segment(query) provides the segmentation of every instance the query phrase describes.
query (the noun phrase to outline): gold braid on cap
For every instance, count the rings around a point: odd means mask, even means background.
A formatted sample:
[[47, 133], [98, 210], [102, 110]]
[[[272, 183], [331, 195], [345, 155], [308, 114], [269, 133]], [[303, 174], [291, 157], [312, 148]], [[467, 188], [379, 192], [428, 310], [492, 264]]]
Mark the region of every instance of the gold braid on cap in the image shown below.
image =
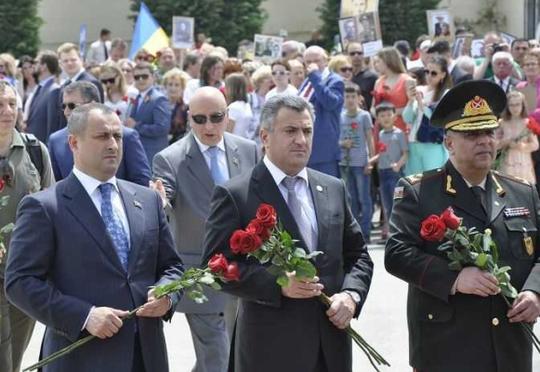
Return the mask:
[[[455, 120], [450, 122], [445, 125], [445, 129], [450, 129], [461, 124], [471, 124], [476, 123], [477, 129], [482, 129], [482, 125], [491, 126], [497, 123], [497, 117], [493, 113], [489, 105], [486, 100], [479, 96], [475, 96], [472, 100], [468, 101], [464, 108], [463, 113], [461, 119]], [[473, 130], [472, 128], [469, 130]]]

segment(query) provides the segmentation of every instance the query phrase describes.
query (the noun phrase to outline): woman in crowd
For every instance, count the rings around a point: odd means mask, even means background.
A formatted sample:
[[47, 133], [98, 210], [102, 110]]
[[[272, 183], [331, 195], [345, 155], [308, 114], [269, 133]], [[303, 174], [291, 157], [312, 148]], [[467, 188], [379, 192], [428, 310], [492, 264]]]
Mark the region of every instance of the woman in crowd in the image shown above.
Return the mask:
[[519, 82], [516, 86], [516, 90], [524, 94], [526, 105], [528, 112], [533, 113], [537, 107], [537, 88], [538, 86], [537, 81], [540, 77], [540, 49], [530, 49], [523, 59], [523, 70], [525, 77], [525, 81]]
[[265, 97], [271, 88], [273, 83], [270, 66], [262, 65], [256, 69], [251, 78], [251, 81], [253, 85], [253, 91], [249, 95], [249, 100], [253, 116], [252, 123], [252, 127], [255, 128], [255, 136], [254, 140], [258, 143], [260, 149], [259, 128], [260, 114], [265, 101]]
[[233, 73], [228, 76], [225, 81], [225, 89], [228, 106], [229, 127], [226, 129], [230, 132], [242, 137], [249, 139], [253, 139], [255, 135], [255, 128], [253, 126], [253, 114], [248, 100], [247, 85], [247, 81], [245, 77], [242, 73]]
[[26, 102], [30, 94], [34, 92], [36, 88], [38, 83], [37, 76], [34, 70], [34, 59], [27, 55], [23, 55], [19, 60], [19, 64], [18, 66], [21, 72], [22, 80], [22, 93], [23, 103], [27, 103]]
[[195, 91], [200, 87], [207, 86], [212, 86], [220, 89], [223, 85], [223, 78], [224, 64], [222, 58], [217, 55], [210, 54], [204, 58], [201, 64], [200, 77], [199, 79], [193, 79], [188, 82], [184, 91], [184, 95], [183, 99], [186, 104], [188, 104]]
[[135, 99], [138, 94], [138, 90], [134, 87], [134, 77], [133, 72], [135, 65], [135, 63], [128, 59], [121, 59], [118, 64], [123, 74], [126, 81], [127, 89], [127, 94], [129, 98]]
[[531, 119], [528, 116], [524, 95], [516, 91], [512, 91], [507, 96], [507, 106], [501, 115], [500, 126], [497, 133], [499, 140], [498, 147], [501, 151], [498, 160], [498, 169], [504, 173], [522, 178], [533, 184], [536, 184], [536, 178], [531, 153], [539, 149], [539, 143], [537, 137], [527, 127]]
[[107, 62], [100, 67], [99, 77], [104, 89], [105, 95], [105, 100], [104, 104], [114, 110], [120, 118], [122, 122], [127, 118], [129, 97], [127, 95], [127, 86], [125, 78], [119, 66], [113, 62]]
[[448, 71], [448, 64], [446, 59], [441, 56], [435, 56], [428, 62], [426, 70], [426, 78], [427, 84], [414, 87], [413, 85], [407, 90], [408, 102], [403, 112], [403, 119], [409, 126], [410, 130], [408, 135], [409, 145], [409, 157], [406, 167], [405, 174], [415, 174], [440, 167], [446, 162], [448, 155], [446, 150], [443, 145], [443, 137], [444, 133], [441, 129], [430, 126], [429, 122], [433, 111], [441, 98], [452, 86], [452, 79]]
[[[395, 125], [405, 133], [408, 134], [407, 126], [402, 117], [401, 114], [408, 101], [406, 82], [414, 80], [407, 75], [399, 53], [395, 47], [385, 47], [378, 52], [373, 61], [375, 69], [380, 75], [375, 84], [373, 95], [373, 114], [374, 108], [382, 102], [389, 102], [395, 107], [396, 113]], [[376, 133], [378, 133], [379, 128], [376, 128]]]
[[290, 68], [289, 63], [285, 60], [275, 60], [271, 65], [272, 80], [275, 86], [275, 87], [268, 92], [265, 98], [267, 100], [272, 97], [278, 95], [284, 95], [286, 94], [295, 95], [299, 92], [294, 86], [289, 83], [290, 75]]
[[171, 134], [170, 144], [182, 138], [187, 132], [189, 130], [187, 118], [188, 107], [183, 101], [183, 93], [187, 83], [190, 79], [189, 74], [177, 68], [173, 68], [163, 75], [163, 83], [169, 102], [171, 109], [171, 125], [170, 136]]
[[342, 55], [336, 55], [331, 58], [328, 65], [329, 70], [340, 75], [344, 81], [351, 81], [353, 76], [353, 69], [352, 65], [348, 56]]

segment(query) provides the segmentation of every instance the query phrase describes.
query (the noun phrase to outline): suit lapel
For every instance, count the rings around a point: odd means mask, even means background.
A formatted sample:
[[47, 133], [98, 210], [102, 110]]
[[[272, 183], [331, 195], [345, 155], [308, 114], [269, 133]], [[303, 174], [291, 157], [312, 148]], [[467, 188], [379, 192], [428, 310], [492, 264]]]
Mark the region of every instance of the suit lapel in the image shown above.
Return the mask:
[[73, 216], [83, 227], [95, 241], [97, 245], [108, 258], [115, 267], [122, 272], [124, 272], [121, 264], [112, 242], [108, 235], [104, 222], [92, 201], [90, 197], [76, 177], [72, 172], [66, 180], [66, 186], [63, 194], [67, 202], [66, 204], [67, 208]]
[[329, 205], [328, 196], [328, 187], [317, 177], [315, 173], [308, 169], [308, 176], [310, 189], [314, 205], [317, 221], [318, 232], [317, 245], [315, 249], [324, 251], [326, 244], [324, 244], [324, 239], [328, 236], [329, 224], [329, 208], [326, 207]]
[[238, 147], [228, 136], [224, 136], [225, 147], [227, 162], [229, 173], [229, 177], [232, 178], [240, 174], [241, 172], [241, 168], [240, 159], [238, 155]]
[[455, 207], [461, 211], [470, 215], [471, 215], [478, 220], [484, 223], [486, 222], [486, 216], [480, 204], [465, 182], [463, 178], [449, 161], [446, 168], [445, 191], [446, 193], [454, 196], [452, 201]]
[[131, 270], [137, 261], [138, 255], [141, 249], [141, 245], [143, 241], [145, 228], [145, 220], [143, 210], [143, 205], [136, 199], [136, 192], [127, 185], [122, 182], [118, 181], [118, 185], [124, 206], [130, 229], [130, 250], [128, 262], [128, 272]]
[[186, 151], [186, 156], [190, 158], [190, 161], [187, 162], [187, 167], [194, 177], [194, 178], [198, 180], [202, 186], [206, 188], [210, 193], [213, 191], [214, 186], [214, 182], [212, 178], [207, 164], [195, 140], [194, 136], [191, 132], [189, 135], [190, 136]]

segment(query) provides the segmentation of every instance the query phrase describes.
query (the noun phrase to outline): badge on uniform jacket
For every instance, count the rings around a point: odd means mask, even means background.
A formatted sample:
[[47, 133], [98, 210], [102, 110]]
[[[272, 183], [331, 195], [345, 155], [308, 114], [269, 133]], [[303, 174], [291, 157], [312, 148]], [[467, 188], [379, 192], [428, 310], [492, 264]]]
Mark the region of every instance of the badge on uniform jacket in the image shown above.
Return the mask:
[[532, 239], [530, 236], [529, 237], [525, 228], [523, 228], [524, 232], [523, 233], [523, 245], [525, 250], [529, 256], [532, 256], [534, 253], [534, 244]]
[[518, 217], [525, 216], [529, 216], [530, 212], [528, 208], [524, 207], [516, 207], [512, 208], [505, 208], [503, 213], [506, 218]]

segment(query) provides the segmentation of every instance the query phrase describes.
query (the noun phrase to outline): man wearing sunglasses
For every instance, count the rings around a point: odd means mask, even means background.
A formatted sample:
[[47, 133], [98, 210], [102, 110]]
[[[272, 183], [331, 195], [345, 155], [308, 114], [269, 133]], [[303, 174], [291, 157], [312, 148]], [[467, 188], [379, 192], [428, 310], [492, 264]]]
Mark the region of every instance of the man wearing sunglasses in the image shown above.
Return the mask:
[[154, 155], [168, 146], [168, 136], [170, 129], [171, 110], [168, 100], [164, 94], [154, 86], [154, 68], [149, 62], [140, 62], [135, 66], [133, 74], [135, 86], [139, 93], [128, 109], [129, 116], [124, 123], [127, 127], [135, 129], [139, 134], [148, 159], [150, 165]]
[[[148, 186], [151, 175], [150, 167], [138, 134], [135, 130], [126, 127], [122, 127], [123, 141], [123, 155], [116, 174], [117, 178], [124, 179], [144, 186]], [[52, 166], [56, 180], [59, 181], [67, 177], [72, 172], [73, 166], [73, 155], [68, 143], [68, 131], [67, 127], [52, 134], [49, 138], [48, 146], [51, 158]], [[99, 101], [99, 93], [93, 84], [85, 81], [75, 82], [66, 87], [63, 92], [63, 102], [62, 106], [67, 120], [73, 111], [78, 107], [84, 104]]]
[[[157, 154], [154, 158], [153, 165], [154, 178], [157, 180], [154, 186], [162, 195], [170, 222], [174, 226], [176, 246], [186, 267], [199, 266], [201, 263], [206, 220], [209, 214], [211, 198], [214, 186], [249, 170], [257, 163], [256, 143], [225, 132], [228, 122], [226, 101], [222, 93], [214, 87], [202, 87], [196, 91], [190, 102], [189, 120], [192, 130], [188, 135]], [[221, 372], [227, 369], [229, 350], [229, 340], [227, 329], [232, 329], [235, 312], [235, 300], [228, 304], [230, 298], [221, 292], [207, 291], [209, 301], [204, 304], [196, 304], [188, 299], [180, 301], [177, 310], [185, 313], [192, 333], [197, 361], [193, 372]]]
[[372, 99], [371, 93], [373, 89], [378, 76], [374, 71], [369, 68], [365, 62], [362, 43], [352, 42], [347, 45], [347, 54], [349, 55], [353, 69], [353, 74], [352, 81], [360, 87], [362, 96], [367, 108], [371, 107]]

